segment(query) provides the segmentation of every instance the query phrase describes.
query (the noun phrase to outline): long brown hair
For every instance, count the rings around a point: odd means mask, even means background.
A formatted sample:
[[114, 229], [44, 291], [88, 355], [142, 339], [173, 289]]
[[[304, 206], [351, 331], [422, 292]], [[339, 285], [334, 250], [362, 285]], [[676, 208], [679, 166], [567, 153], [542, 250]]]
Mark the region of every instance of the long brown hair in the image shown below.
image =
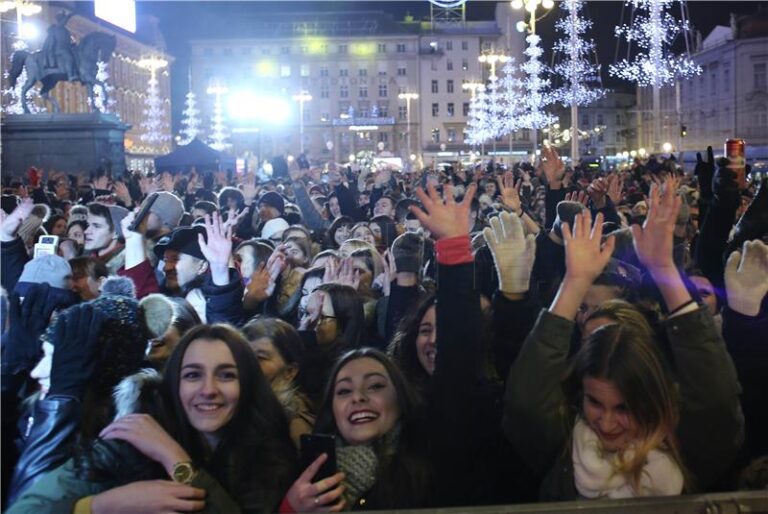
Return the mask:
[[617, 471], [626, 476], [630, 484], [638, 491], [643, 469], [650, 451], [657, 449], [667, 452], [680, 469], [687, 485], [691, 483], [682, 461], [676, 434], [679, 417], [679, 399], [674, 385], [654, 341], [649, 339], [650, 329], [640, 330], [634, 324], [616, 323], [601, 327], [590, 335], [574, 359], [569, 375], [566, 380], [566, 390], [572, 405], [578, 413], [582, 413], [583, 397], [583, 379], [594, 378], [611, 381], [622, 395], [628, 411], [634, 420], [637, 432], [637, 438], [629, 454], [624, 448], [618, 452], [619, 464]]

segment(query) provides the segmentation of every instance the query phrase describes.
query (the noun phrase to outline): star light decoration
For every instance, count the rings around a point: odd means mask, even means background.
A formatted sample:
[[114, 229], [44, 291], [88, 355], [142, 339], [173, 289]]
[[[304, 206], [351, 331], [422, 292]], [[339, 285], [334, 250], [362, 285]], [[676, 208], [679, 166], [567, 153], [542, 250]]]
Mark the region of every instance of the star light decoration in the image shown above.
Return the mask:
[[164, 101], [161, 99], [159, 89], [159, 82], [156, 75], [158, 70], [168, 65], [168, 61], [159, 57], [154, 56], [140, 60], [139, 66], [150, 71], [150, 77], [148, 84], [145, 101], [144, 118], [143, 122], [141, 123], [142, 133], [140, 137], [142, 141], [152, 146], [155, 151], [165, 152], [167, 149], [167, 144], [170, 139], [170, 134], [165, 119]]
[[107, 94], [107, 100], [105, 103], [104, 92], [101, 87], [94, 87], [94, 104], [99, 111], [105, 113], [115, 113], [119, 118], [119, 114], [115, 110], [116, 102], [113, 95], [109, 94], [115, 89], [108, 83], [109, 75], [107, 62], [99, 61], [97, 64], [97, 70], [96, 79], [104, 84]]
[[505, 113], [503, 121], [503, 134], [509, 134], [521, 128], [520, 123], [520, 117], [524, 109], [523, 101], [524, 95], [524, 84], [519, 77], [519, 71], [514, 58], [510, 58], [503, 66], [499, 87], [501, 99]]
[[537, 34], [533, 33], [525, 37], [528, 44], [525, 53], [528, 57], [522, 68], [526, 76], [524, 80], [525, 94], [523, 101], [524, 111], [520, 117], [519, 127], [529, 129], [541, 129], [556, 122], [556, 117], [546, 112], [545, 108], [553, 101], [551, 92], [549, 91], [550, 81], [543, 77], [547, 67], [540, 61], [543, 51], [539, 45], [541, 38]]
[[192, 91], [189, 91], [186, 96], [185, 107], [183, 113], [181, 136], [182, 136], [179, 144], [184, 145], [188, 144], [194, 140], [201, 132], [201, 121], [199, 117], [200, 113], [199, 109], [197, 108], [196, 97]]
[[485, 89], [484, 85], [478, 85], [470, 101], [470, 106], [468, 116], [466, 134], [466, 143], [473, 145], [478, 145], [482, 144], [490, 137], [486, 121], [487, 115], [487, 103]]
[[589, 85], [599, 82], [600, 65], [591, 63], [589, 55], [594, 53], [595, 45], [593, 40], [586, 38], [586, 33], [593, 23], [580, 15], [584, 0], [562, 0], [561, 6], [566, 12], [566, 16], [557, 21], [556, 27], [564, 36], [554, 44], [554, 49], [566, 57], [554, 66], [554, 73], [562, 78], [564, 84], [553, 92], [554, 97], [565, 106], [572, 105], [587, 105], [605, 96], [607, 90]]
[[219, 79], [212, 79], [211, 83], [207, 90], [207, 94], [214, 94], [214, 106], [213, 115], [211, 119], [211, 123], [210, 146], [217, 150], [221, 151], [231, 146], [225, 141], [229, 136], [225, 125], [225, 121], [223, 105], [223, 95], [228, 92], [228, 88]]
[[701, 75], [702, 69], [687, 56], [676, 56], [671, 53], [670, 47], [678, 34], [690, 31], [690, 27], [687, 21], [679, 21], [667, 11], [676, 0], [631, 0], [627, 3], [635, 7], [635, 17], [632, 26], [625, 25], [616, 27], [615, 33], [618, 38], [624, 36], [629, 43], [636, 42], [638, 47], [648, 52], [640, 51], [634, 60], [625, 59], [609, 66], [609, 74], [636, 83], [640, 86], [660, 87], [672, 83], [678, 79]]

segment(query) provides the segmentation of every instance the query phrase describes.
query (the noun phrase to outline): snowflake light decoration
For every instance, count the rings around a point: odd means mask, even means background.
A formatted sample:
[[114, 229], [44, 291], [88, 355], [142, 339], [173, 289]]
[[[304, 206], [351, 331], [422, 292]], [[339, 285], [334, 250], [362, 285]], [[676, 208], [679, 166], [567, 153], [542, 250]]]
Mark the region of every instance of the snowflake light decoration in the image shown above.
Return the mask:
[[570, 105], [587, 105], [605, 96], [606, 90], [599, 87], [589, 86], [599, 81], [600, 65], [590, 63], [590, 55], [594, 52], [595, 44], [591, 39], [586, 38], [586, 33], [593, 23], [581, 16], [581, 10], [583, 6], [583, 0], [563, 0], [561, 6], [567, 14], [556, 23], [556, 28], [565, 36], [555, 44], [554, 49], [566, 57], [554, 66], [554, 72], [563, 79], [563, 86], [553, 92], [555, 98], [565, 106]]
[[182, 137], [180, 141], [180, 145], [186, 145], [193, 141], [201, 132], [201, 121], [199, 117], [200, 112], [197, 107], [195, 94], [191, 90], [186, 94], [185, 107], [183, 112], [182, 127], [181, 133]]
[[541, 129], [556, 122], [556, 117], [546, 112], [545, 108], [552, 102], [551, 95], [548, 90], [550, 84], [548, 79], [542, 77], [546, 70], [546, 66], [542, 64], [541, 59], [543, 52], [539, 45], [541, 38], [536, 34], [529, 34], [526, 39], [528, 43], [525, 53], [528, 57], [522, 68], [526, 75], [525, 82], [524, 112], [520, 118], [520, 128], [535, 129]]
[[635, 9], [634, 23], [630, 26], [625, 25], [617, 27], [615, 33], [617, 37], [624, 36], [628, 42], [636, 42], [641, 50], [633, 60], [625, 59], [609, 67], [609, 74], [636, 83], [640, 86], [660, 87], [672, 83], [678, 79], [699, 75], [702, 71], [700, 66], [687, 56], [676, 56], [671, 53], [670, 47], [678, 35], [691, 30], [687, 20], [679, 21], [667, 11], [676, 0], [629, 0]]
[[169, 139], [167, 128], [164, 117], [163, 101], [160, 97], [158, 84], [159, 83], [154, 73], [153, 73], [148, 83], [148, 88], [146, 94], [144, 114], [145, 118], [141, 125], [143, 130], [141, 136], [141, 140], [147, 144], [162, 148]]

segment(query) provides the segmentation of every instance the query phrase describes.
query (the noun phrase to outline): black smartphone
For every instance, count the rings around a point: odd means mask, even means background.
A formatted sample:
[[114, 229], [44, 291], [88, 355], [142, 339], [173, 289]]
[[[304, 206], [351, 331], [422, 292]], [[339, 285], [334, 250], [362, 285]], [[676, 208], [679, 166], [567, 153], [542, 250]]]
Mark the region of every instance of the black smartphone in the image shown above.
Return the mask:
[[137, 214], [128, 229], [129, 231], [134, 232], [138, 231], [141, 224], [148, 215], [152, 206], [159, 196], [158, 193], [151, 193], [144, 201], [139, 212]]
[[318, 434], [303, 434], [300, 438], [301, 449], [302, 471], [310, 465], [321, 455], [325, 453], [328, 457], [312, 480], [314, 482], [318, 481], [331, 476], [337, 472], [335, 437], [330, 435]]

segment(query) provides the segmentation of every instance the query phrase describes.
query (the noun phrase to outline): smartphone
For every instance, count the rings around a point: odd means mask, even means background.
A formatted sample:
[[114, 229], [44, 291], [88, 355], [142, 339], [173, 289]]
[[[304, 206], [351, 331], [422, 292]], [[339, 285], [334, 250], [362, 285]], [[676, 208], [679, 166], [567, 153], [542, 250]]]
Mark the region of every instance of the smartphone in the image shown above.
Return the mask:
[[38, 243], [35, 244], [33, 258], [45, 255], [56, 255], [59, 240], [59, 236], [51, 235], [44, 235], [39, 237]]
[[155, 192], [150, 194], [144, 201], [139, 212], [138, 212], [130, 226], [127, 229], [132, 232], [137, 232], [142, 223], [148, 215], [152, 206], [159, 196], [159, 194]]
[[301, 470], [305, 469], [315, 461], [318, 457], [324, 453], [328, 455], [328, 457], [312, 480], [314, 482], [318, 481], [331, 476], [337, 472], [336, 451], [335, 437], [331, 435], [317, 434], [303, 434], [300, 438], [302, 467]]

